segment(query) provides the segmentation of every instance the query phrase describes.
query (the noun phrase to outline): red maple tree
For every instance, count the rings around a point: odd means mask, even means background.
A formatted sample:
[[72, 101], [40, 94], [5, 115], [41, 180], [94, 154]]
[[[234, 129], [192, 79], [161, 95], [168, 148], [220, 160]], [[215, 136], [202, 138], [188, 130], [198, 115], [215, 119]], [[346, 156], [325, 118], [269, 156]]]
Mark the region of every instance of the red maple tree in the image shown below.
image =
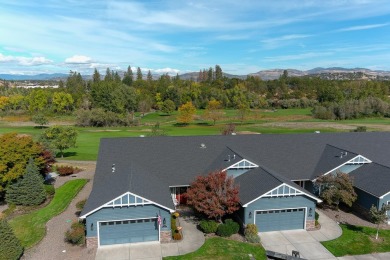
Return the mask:
[[213, 218], [221, 222], [221, 217], [226, 214], [230, 214], [239, 209], [239, 190], [238, 186], [234, 184], [234, 180], [232, 177], [228, 177], [226, 171], [218, 171], [209, 173], [207, 176], [197, 176], [195, 180], [187, 191], [187, 204], [193, 206], [198, 211], [204, 214], [210, 218]]

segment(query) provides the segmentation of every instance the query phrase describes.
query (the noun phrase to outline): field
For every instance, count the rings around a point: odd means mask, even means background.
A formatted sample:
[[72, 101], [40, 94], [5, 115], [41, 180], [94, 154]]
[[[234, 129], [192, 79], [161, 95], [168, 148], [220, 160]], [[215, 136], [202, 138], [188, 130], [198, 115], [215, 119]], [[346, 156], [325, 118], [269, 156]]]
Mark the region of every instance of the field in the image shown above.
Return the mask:
[[[204, 121], [202, 118], [203, 111], [197, 111], [194, 122], [185, 126], [180, 126], [176, 124], [176, 114], [167, 115], [156, 112], [148, 114], [140, 118], [140, 122], [139, 126], [126, 127], [106, 127], [102, 128], [84, 127], [76, 127], [79, 133], [77, 141], [77, 147], [65, 151], [65, 155], [66, 159], [77, 160], [96, 160], [98, 149], [100, 138], [117, 137], [134, 137], [143, 135], [146, 136], [151, 132], [151, 128], [158, 122], [161, 129], [169, 136], [209, 135], [218, 135], [227, 123], [234, 123], [236, 126], [236, 132], [240, 134], [259, 133], [263, 134], [306, 133], [312, 133], [316, 131], [325, 132], [347, 132], [352, 130], [359, 126], [366, 126], [369, 131], [390, 131], [390, 119], [380, 117], [354, 120], [336, 121], [331, 121], [314, 119], [311, 115], [310, 109], [280, 109], [278, 110], [254, 110], [242, 121], [238, 119], [236, 110], [225, 110], [224, 116], [213, 125], [211, 121]], [[27, 117], [3, 117], [0, 121], [0, 134], [11, 132], [16, 132], [22, 134], [28, 134], [37, 139], [44, 129], [37, 128]], [[74, 120], [71, 116], [48, 119], [53, 124], [73, 124]]]

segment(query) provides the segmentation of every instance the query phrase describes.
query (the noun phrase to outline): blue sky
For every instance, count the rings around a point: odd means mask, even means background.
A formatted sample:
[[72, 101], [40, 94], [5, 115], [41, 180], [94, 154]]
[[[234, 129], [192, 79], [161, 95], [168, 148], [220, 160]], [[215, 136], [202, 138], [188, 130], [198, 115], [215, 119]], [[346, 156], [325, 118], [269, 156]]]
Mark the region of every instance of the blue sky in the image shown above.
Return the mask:
[[115, 70], [125, 70], [128, 65], [157, 73], [184, 73], [210, 67], [219, 64], [225, 72], [233, 74], [245, 74], [267, 69], [278, 68], [309, 69], [317, 67], [343, 67], [350, 68], [361, 67], [390, 71], [390, 4], [388, 0], [331, 0], [321, 1], [291, 0], [257, 1], [253, 0], [163, 1], [158, 0], [124, 1], [98, 0], [43, 0], [39, 1], [23, 0], [0, 0], [0, 73], [27, 74], [79, 71], [84, 74], [91, 74], [94, 68], [104, 71], [108, 67]]

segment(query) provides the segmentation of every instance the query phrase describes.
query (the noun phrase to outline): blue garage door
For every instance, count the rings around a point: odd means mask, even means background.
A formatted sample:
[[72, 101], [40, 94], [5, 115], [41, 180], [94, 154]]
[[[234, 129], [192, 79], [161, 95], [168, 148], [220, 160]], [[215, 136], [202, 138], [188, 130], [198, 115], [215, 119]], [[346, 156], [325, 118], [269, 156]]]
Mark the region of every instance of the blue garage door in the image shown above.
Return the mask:
[[274, 231], [287, 230], [300, 229], [304, 229], [305, 215], [305, 210], [301, 208], [302, 209], [286, 209], [278, 210], [260, 211], [256, 212], [256, 217], [255, 222], [258, 228], [259, 232]]
[[126, 220], [122, 221], [100, 222], [99, 227], [99, 231], [100, 245], [105, 245], [120, 244], [141, 242], [154, 241], [158, 241], [159, 239], [157, 219], [140, 219], [138, 220]]

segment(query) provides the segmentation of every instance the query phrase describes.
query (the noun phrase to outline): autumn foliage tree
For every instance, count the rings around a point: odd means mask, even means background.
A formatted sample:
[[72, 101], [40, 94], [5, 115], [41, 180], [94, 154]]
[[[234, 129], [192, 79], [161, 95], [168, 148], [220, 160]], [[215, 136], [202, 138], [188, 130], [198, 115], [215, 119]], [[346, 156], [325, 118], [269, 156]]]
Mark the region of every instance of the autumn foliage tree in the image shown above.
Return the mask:
[[338, 209], [340, 201], [349, 206], [352, 206], [352, 204], [357, 198], [357, 194], [356, 194], [353, 186], [353, 182], [351, 178], [348, 174], [340, 172], [335, 173], [337, 174], [330, 174], [324, 175], [318, 178], [316, 182], [320, 187], [320, 197], [329, 205], [334, 205]]
[[213, 100], [209, 101], [204, 113], [204, 118], [208, 119], [213, 121], [213, 125], [215, 125], [216, 121], [222, 118], [223, 115], [222, 106], [221, 102], [216, 100]]
[[198, 211], [204, 214], [210, 218], [214, 218], [219, 222], [225, 214], [230, 214], [239, 209], [239, 188], [234, 184], [234, 180], [232, 177], [228, 177], [226, 171], [215, 171], [217, 172], [212, 172], [205, 176], [198, 176], [187, 191], [187, 204], [191, 205]]
[[18, 135], [15, 133], [8, 133], [0, 136], [0, 199], [4, 193], [4, 188], [10, 183], [20, 178], [25, 173], [25, 169], [30, 158], [33, 158], [35, 164], [40, 171], [46, 169], [49, 164], [53, 162], [53, 159], [48, 151], [44, 149], [42, 145], [36, 142], [34, 142], [31, 136], [22, 135]]
[[177, 118], [177, 121], [182, 124], [188, 124], [192, 122], [193, 120], [193, 116], [194, 116], [196, 112], [196, 108], [195, 107], [192, 103], [191, 101], [188, 102], [180, 106], [178, 109], [179, 114]]

